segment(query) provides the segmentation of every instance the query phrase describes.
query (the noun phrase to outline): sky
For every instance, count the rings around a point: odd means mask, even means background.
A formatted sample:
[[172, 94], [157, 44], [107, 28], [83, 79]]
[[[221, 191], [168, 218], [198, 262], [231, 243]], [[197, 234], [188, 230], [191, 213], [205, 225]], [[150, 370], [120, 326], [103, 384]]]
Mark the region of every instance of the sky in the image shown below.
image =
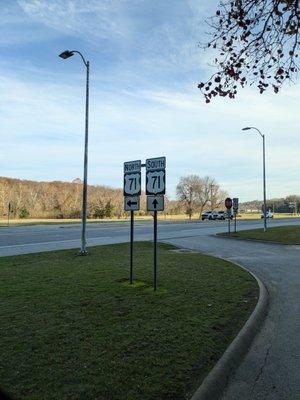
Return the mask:
[[255, 131], [242, 132], [241, 128], [251, 125], [259, 128], [266, 137], [267, 198], [299, 194], [300, 150], [299, 132], [300, 122], [300, 83], [287, 86], [277, 95], [270, 93], [260, 94], [252, 87], [242, 89], [235, 100], [220, 98], [207, 105], [196, 86], [199, 82], [208, 78], [214, 71], [211, 61], [213, 55], [202, 50], [197, 43], [206, 41], [209, 29], [204, 20], [215, 12], [218, 1], [179, 0], [0, 0], [0, 176], [43, 181], [59, 180], [70, 181], [78, 177], [82, 178], [83, 162], [85, 95], [85, 67], [78, 55], [64, 61], [57, 56], [65, 49], [81, 51], [90, 64], [89, 183], [122, 188], [123, 180], [123, 165], [125, 161], [167, 156], [167, 192], [170, 198], [175, 198], [177, 184], [180, 177], [192, 174], [214, 177], [224, 190], [243, 201], [262, 198], [262, 139]]

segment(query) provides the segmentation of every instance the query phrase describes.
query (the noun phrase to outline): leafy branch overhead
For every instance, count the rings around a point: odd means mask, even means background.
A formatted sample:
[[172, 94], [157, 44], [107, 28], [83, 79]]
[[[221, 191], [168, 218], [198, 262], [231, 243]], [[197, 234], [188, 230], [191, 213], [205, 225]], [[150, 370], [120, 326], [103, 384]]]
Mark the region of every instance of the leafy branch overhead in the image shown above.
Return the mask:
[[256, 83], [261, 94], [270, 87], [276, 94], [286, 81], [292, 81], [296, 78], [299, 67], [298, 63], [300, 12], [299, 0], [237, 0], [233, 1], [221, 1], [215, 15], [208, 22], [211, 29], [211, 39], [204, 48], [211, 48], [218, 52], [218, 56], [213, 60], [218, 71], [212, 75], [208, 81], [199, 83], [198, 87], [204, 95], [207, 103], [217, 96], [235, 98], [239, 87], [244, 87], [247, 83], [251, 85]]

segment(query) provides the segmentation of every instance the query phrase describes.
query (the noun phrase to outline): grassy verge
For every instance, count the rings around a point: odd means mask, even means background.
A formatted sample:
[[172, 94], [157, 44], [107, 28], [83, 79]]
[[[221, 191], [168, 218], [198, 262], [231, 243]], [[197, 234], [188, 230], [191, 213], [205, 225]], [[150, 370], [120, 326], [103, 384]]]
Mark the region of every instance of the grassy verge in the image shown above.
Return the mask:
[[[234, 233], [231, 234], [231, 237], [235, 237], [245, 239], [249, 239], [269, 242], [276, 242], [286, 244], [300, 244], [300, 226], [283, 226], [279, 227], [274, 227], [268, 228], [266, 232], [263, 231], [263, 229], [245, 230]], [[228, 234], [220, 234], [226, 236]]]
[[[33, 219], [30, 218], [26, 219], [10, 219], [10, 226], [40, 225], [41, 224], [45, 225], [66, 224], [76, 224], [81, 223], [81, 219]], [[189, 221], [189, 218], [185, 214], [171, 215], [161, 213], [158, 217], [159, 220], [174, 221]], [[88, 223], [96, 223], [119, 222], [124, 222], [129, 221], [129, 213], [127, 218], [119, 218], [92, 219], [88, 219]], [[261, 214], [255, 213], [243, 213], [238, 215], [238, 220], [252, 220], [261, 219]], [[278, 214], [278, 213], [274, 215], [274, 219], [289, 218], [299, 218], [299, 215], [295, 215], [288, 213], [284, 213]], [[152, 215], [146, 215], [144, 216], [135, 216], [135, 219], [142, 221], [152, 220]], [[7, 227], [7, 219], [0, 219], [0, 227]], [[191, 220], [194, 221], [201, 221], [199, 218], [199, 214], [194, 214]]]
[[[27, 219], [11, 219], [8, 226], [18, 226], [43, 225], [73, 224], [77, 224], [81, 223], [81, 219], [52, 219], [46, 218], [42, 219], [25, 218]], [[164, 221], [189, 221], [189, 219], [186, 215], [182, 214], [176, 215], [169, 215], [161, 213], [158, 215], [158, 219]], [[88, 224], [93, 223], [122, 222], [126, 222], [130, 221], [130, 215], [128, 212], [127, 218], [114, 218], [92, 219], [88, 219], [87, 222]], [[152, 215], [147, 215], [143, 216], [135, 215], [135, 220], [142, 221], [152, 221], [153, 219]], [[8, 227], [7, 220], [3, 219], [0, 219], [0, 227]], [[192, 219], [194, 221], [199, 221], [199, 215], [194, 215]]]
[[[248, 220], [252, 220], [261, 219], [261, 213], [239, 213], [238, 218], [239, 219]], [[286, 213], [275, 213], [274, 215], [274, 219], [291, 218], [299, 218], [299, 214], [295, 215], [296, 214]]]
[[131, 287], [128, 282], [128, 244], [122, 244], [90, 248], [89, 257], [74, 257], [74, 251], [69, 250], [1, 258], [0, 275], [1, 283], [0, 324], [1, 346], [0, 376], [1, 387], [18, 399], [55, 399], [172, 400], [189, 398], [235, 336], [251, 313], [257, 301], [258, 291], [256, 282], [251, 275], [229, 262], [196, 253], [178, 253], [169, 245], [159, 245], [159, 290], [154, 294], [152, 287], [152, 247], [150, 243], [138, 243], [135, 248], [135, 269], [136, 283]]

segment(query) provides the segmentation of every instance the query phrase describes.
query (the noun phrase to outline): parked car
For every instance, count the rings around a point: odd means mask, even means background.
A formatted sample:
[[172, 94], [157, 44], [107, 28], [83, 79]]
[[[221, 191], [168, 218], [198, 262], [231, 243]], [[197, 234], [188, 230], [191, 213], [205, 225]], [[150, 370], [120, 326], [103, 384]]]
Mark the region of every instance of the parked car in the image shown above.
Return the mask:
[[[269, 209], [266, 213], [266, 218], [273, 218], [274, 216], [274, 215]], [[262, 212], [261, 214], [261, 219], [265, 218], [264, 217], [264, 215]]]
[[[201, 217], [202, 221], [205, 220], [224, 220], [228, 218], [227, 215], [227, 211], [208, 211], [203, 213], [202, 213]], [[232, 214], [230, 218], [232, 219]]]
[[223, 211], [219, 211], [218, 214], [217, 219], [220, 220], [225, 220], [227, 217], [227, 212]]
[[[219, 219], [222, 220], [228, 219], [228, 211], [219, 211]], [[230, 215], [230, 219], [232, 220], [233, 218], [233, 214], [231, 210]]]
[[207, 211], [203, 213], [202, 212], [201, 217], [202, 221], [208, 219], [206, 220], [211, 220], [214, 218], [212, 217], [213, 211]]
[[214, 220], [217, 220], [219, 217], [219, 212], [215, 211], [213, 211], [212, 214], [212, 218], [210, 219]]

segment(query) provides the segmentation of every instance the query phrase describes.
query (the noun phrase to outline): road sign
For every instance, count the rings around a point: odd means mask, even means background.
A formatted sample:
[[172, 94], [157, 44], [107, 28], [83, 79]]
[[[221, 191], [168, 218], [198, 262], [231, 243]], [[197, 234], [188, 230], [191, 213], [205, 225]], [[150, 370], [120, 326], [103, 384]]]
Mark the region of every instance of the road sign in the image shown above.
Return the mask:
[[129, 173], [133, 173], [142, 171], [141, 170], [141, 160], [136, 160], [134, 161], [124, 162], [124, 174]]
[[125, 198], [124, 196], [124, 210], [127, 211], [136, 211], [140, 209], [140, 197], [138, 196], [129, 196], [131, 197], [126, 196]]
[[225, 206], [227, 209], [231, 209], [232, 207], [232, 199], [230, 198], [226, 198], [225, 201]]
[[233, 209], [234, 211], [238, 211], [239, 205], [239, 199], [237, 198], [233, 198], [232, 201], [233, 205]]
[[147, 211], [163, 211], [164, 209], [164, 196], [155, 196], [149, 195], [151, 196], [147, 196]]
[[162, 157], [158, 158], [146, 159], [146, 195], [161, 195], [165, 194], [166, 178], [165, 174], [166, 162], [166, 157]]
[[124, 196], [139, 196], [141, 193], [141, 163], [140, 159], [135, 161], [124, 162]]

